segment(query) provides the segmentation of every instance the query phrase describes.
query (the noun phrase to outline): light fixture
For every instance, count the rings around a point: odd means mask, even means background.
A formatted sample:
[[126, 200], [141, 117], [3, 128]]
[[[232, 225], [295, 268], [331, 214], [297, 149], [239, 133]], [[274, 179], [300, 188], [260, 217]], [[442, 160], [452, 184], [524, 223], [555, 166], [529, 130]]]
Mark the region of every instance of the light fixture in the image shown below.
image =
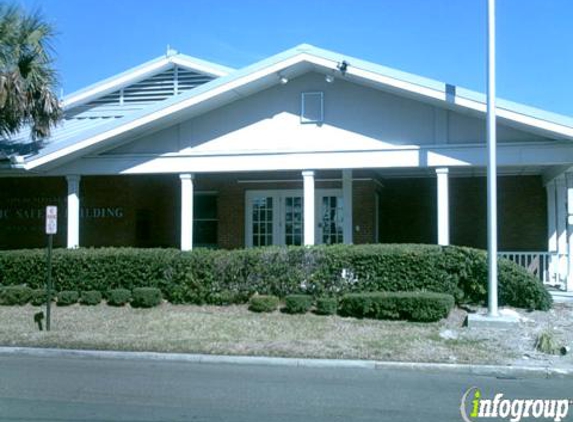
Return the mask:
[[289, 81], [290, 80], [286, 77], [282, 75], [279, 75], [279, 80], [282, 85], [284, 85], [288, 83]]
[[349, 65], [349, 63], [344, 60], [342, 62], [338, 63], [337, 67], [338, 69], [342, 74], [342, 75], [346, 75], [345, 74]]
[[335, 79], [333, 75], [327, 74], [325, 77], [326, 82], [329, 83], [333, 83]]

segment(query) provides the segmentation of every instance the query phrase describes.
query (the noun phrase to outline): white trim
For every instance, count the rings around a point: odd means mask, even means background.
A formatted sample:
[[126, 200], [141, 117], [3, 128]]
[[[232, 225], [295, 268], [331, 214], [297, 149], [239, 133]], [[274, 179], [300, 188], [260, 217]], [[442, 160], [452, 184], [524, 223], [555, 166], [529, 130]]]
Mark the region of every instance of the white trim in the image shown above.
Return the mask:
[[[313, 168], [317, 170], [338, 170], [348, 168], [358, 169], [375, 168], [404, 168], [455, 167], [486, 166], [485, 147], [460, 146], [448, 148], [415, 148], [357, 151], [323, 152], [319, 153], [297, 152], [286, 154], [230, 154], [215, 156], [203, 156], [192, 154], [185, 154], [157, 156], [134, 155], [130, 156], [105, 156], [85, 157], [62, 166], [46, 174], [57, 175], [73, 173], [90, 174], [167, 174], [188, 172], [191, 168], [194, 173], [294, 170]], [[520, 146], [509, 144], [498, 146], [498, 166], [509, 166], [557, 165], [573, 162], [573, 148], [564, 144], [537, 146], [526, 149]]]

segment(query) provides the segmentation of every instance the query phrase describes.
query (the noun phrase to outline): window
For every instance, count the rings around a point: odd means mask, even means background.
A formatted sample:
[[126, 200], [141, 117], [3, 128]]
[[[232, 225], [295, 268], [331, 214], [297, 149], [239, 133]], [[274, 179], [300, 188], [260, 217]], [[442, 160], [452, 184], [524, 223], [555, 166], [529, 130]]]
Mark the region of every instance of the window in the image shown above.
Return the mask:
[[197, 193], [194, 197], [194, 208], [193, 213], [194, 217], [193, 226], [193, 230], [194, 246], [199, 247], [208, 247], [212, 248], [217, 247], [218, 221], [218, 212], [217, 205], [218, 199], [216, 194], [212, 193]]
[[315, 124], [323, 122], [324, 107], [323, 106], [323, 92], [303, 92], [301, 99], [301, 123], [315, 123]]

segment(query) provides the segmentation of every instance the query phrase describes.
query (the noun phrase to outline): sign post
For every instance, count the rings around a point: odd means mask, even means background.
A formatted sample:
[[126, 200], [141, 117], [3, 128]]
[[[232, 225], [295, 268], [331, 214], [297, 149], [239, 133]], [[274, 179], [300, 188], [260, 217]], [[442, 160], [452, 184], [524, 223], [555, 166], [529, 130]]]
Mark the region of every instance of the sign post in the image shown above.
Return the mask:
[[50, 332], [50, 318], [52, 290], [52, 280], [51, 259], [53, 244], [53, 235], [57, 233], [57, 206], [46, 206], [46, 233], [48, 236], [47, 265], [47, 289], [46, 312], [46, 330]]

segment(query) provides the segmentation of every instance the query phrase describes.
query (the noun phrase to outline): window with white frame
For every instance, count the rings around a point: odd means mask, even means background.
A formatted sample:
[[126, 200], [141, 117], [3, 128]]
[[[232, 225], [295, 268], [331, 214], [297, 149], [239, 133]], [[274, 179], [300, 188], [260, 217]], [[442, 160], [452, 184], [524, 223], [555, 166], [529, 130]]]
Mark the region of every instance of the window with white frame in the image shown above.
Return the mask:
[[301, 95], [301, 123], [310, 123], [319, 124], [323, 122], [324, 116], [324, 96], [323, 92], [303, 92]]

